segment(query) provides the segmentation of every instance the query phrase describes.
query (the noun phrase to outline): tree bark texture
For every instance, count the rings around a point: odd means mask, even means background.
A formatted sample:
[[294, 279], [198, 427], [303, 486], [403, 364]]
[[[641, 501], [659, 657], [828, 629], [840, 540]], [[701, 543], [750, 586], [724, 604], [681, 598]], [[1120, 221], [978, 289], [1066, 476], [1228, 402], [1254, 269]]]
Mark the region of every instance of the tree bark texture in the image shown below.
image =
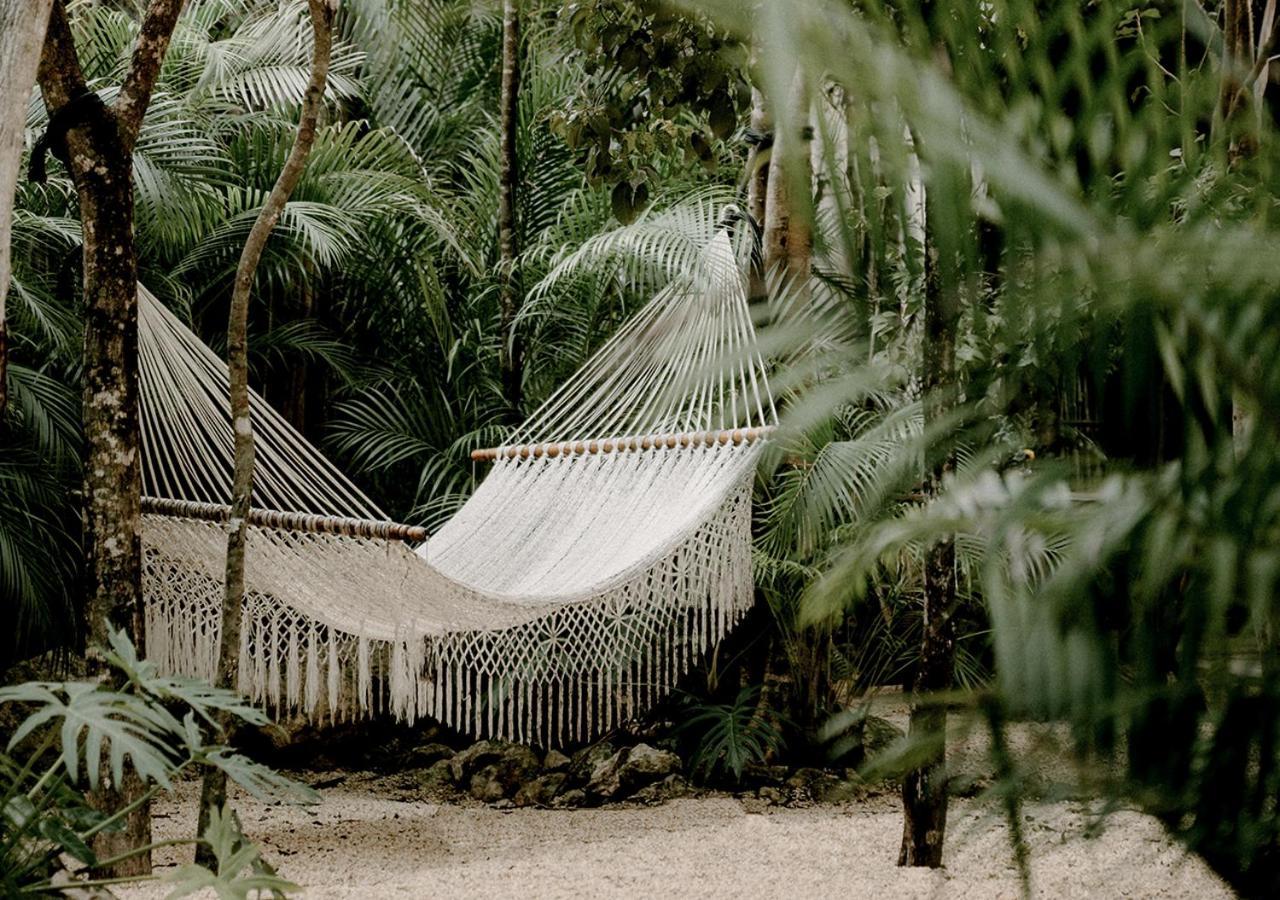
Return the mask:
[[[51, 148], [66, 164], [76, 187], [83, 233], [83, 291], [85, 304], [83, 418], [85, 440], [84, 517], [89, 593], [87, 609], [89, 670], [104, 678], [107, 671], [103, 654], [109, 627], [128, 631], [140, 653], [145, 652], [142, 616], [140, 514], [141, 484], [137, 357], [137, 266], [133, 229], [132, 151], [180, 9], [182, 0], [151, 0], [146, 9], [128, 73], [112, 105], [107, 107], [86, 87], [63, 0], [54, 0], [37, 76], [50, 118]], [[94, 849], [105, 858], [150, 842], [150, 808], [145, 804], [129, 816], [123, 832], [100, 835]], [[131, 771], [120, 786], [107, 785], [93, 801], [101, 809], [113, 809], [142, 792], [142, 782]], [[138, 854], [112, 868], [116, 876], [149, 873], [150, 854]], [[55, 119], [66, 124], [65, 136], [55, 132]]]
[[517, 206], [519, 201], [518, 186], [520, 176], [517, 149], [517, 138], [519, 127], [520, 33], [520, 10], [518, 0], [503, 0], [502, 63], [500, 82], [500, 170], [497, 221], [499, 246], [501, 373], [504, 398], [512, 415], [518, 417], [523, 403], [523, 347], [516, 328], [516, 320], [522, 301], [517, 259], [519, 251]]
[[787, 109], [777, 116], [773, 150], [770, 158], [764, 215], [763, 251], [765, 268], [771, 278], [779, 278], [783, 286], [803, 286], [810, 274], [812, 253], [811, 200], [812, 188], [810, 106], [807, 83], [802, 73], [797, 73], [787, 99]]
[[34, 86], [52, 0], [0, 0], [0, 422], [7, 407], [7, 373], [8, 343], [6, 300], [11, 280], [11, 240], [14, 198], [23, 149], [27, 107]]
[[[229, 312], [228, 341], [229, 401], [234, 437], [234, 463], [225, 571], [225, 588], [216, 683], [223, 687], [234, 687], [240, 644], [243, 599], [245, 591], [245, 552], [254, 473], [254, 445], [248, 379], [248, 312], [255, 274], [268, 239], [302, 175], [315, 138], [322, 109], [332, 49], [332, 32], [335, 9], [328, 0], [308, 0], [314, 43], [310, 76], [301, 107], [298, 130], [291, 151], [247, 238], [238, 263]], [[211, 811], [226, 804], [226, 773], [210, 768], [204, 774], [199, 808], [197, 836], [205, 833]], [[213, 862], [212, 852], [204, 845], [197, 845], [196, 860], [207, 864]], [[224, 719], [222, 726], [229, 729], [230, 722]]]
[[747, 198], [748, 212], [759, 227], [763, 227], [765, 218], [769, 163], [773, 140], [773, 121], [764, 93], [757, 87], [753, 87], [750, 126], [754, 141], [746, 163], [747, 181]]
[[770, 162], [774, 139], [772, 118], [765, 95], [758, 87], [752, 87], [752, 107], [750, 119], [750, 134], [753, 141], [746, 164], [747, 209], [757, 235], [761, 236], [761, 241], [752, 257], [748, 290], [749, 300], [754, 303], [766, 297], [768, 290], [762, 238], [766, 215]]
[[[1230, 137], [1229, 153], [1233, 160], [1253, 154], [1257, 148], [1259, 118], [1269, 76], [1270, 57], [1276, 52], [1280, 31], [1276, 0], [1224, 0], [1222, 7], [1222, 50], [1218, 113]], [[1247, 118], [1244, 114], [1252, 108], [1253, 115]]]
[[[955, 641], [953, 617], [956, 597], [955, 542], [949, 537], [926, 549], [923, 576], [923, 633], [918, 668], [911, 697], [909, 738], [932, 743], [935, 749], [923, 763], [906, 774], [902, 788], [904, 827], [898, 865], [938, 867], [942, 865], [948, 803], [945, 755], [946, 708], [935, 695], [951, 688], [953, 682]], [[944, 285], [938, 268], [942, 263], [936, 243], [932, 239], [933, 217], [926, 212], [925, 306], [922, 375], [926, 434], [951, 412], [955, 405], [955, 346], [959, 311], [955, 285]], [[939, 496], [945, 476], [955, 468], [954, 452], [949, 445], [932, 448], [934, 459], [925, 477], [925, 498]]]

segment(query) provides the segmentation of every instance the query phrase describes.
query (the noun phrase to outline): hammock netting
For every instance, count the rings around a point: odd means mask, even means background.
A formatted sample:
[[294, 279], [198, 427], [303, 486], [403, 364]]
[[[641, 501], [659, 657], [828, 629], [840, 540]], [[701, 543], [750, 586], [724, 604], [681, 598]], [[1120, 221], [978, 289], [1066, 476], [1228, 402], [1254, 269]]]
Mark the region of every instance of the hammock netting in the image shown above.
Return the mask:
[[[387, 712], [407, 721], [427, 715], [465, 732], [553, 746], [583, 740], [635, 717], [666, 695], [694, 661], [723, 636], [752, 604], [750, 485], [762, 442], [753, 438], [777, 422], [732, 246], [723, 232], [707, 247], [700, 265], [660, 292], [497, 449], [491, 471], [455, 516], [418, 547], [342, 527], [308, 528], [258, 518], [249, 527], [239, 690], [279, 712], [331, 718]], [[144, 491], [154, 499], [225, 505], [231, 496], [232, 444], [226, 364], [148, 292], [139, 289]], [[227, 525], [214, 519], [159, 510], [153, 502], [143, 521], [147, 653], [164, 671], [213, 678], [220, 638]], [[250, 401], [256, 442], [255, 509], [385, 522], [385, 514], [256, 394]]]

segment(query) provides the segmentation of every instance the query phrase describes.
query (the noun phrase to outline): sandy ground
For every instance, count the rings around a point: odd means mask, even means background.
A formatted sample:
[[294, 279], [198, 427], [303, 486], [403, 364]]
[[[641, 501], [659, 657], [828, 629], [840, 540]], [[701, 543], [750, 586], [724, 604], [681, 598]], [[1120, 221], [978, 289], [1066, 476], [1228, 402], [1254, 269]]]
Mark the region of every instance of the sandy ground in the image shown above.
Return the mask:
[[[896, 792], [879, 790], [847, 803], [792, 809], [721, 795], [676, 800], [655, 808], [621, 805], [579, 810], [495, 809], [473, 802], [443, 805], [424, 798], [413, 774], [312, 773], [299, 778], [329, 784], [316, 807], [268, 806], [233, 793], [244, 827], [283, 876], [303, 886], [305, 898], [521, 898], [819, 898], [838, 895], [875, 898], [1018, 898], [1022, 894], [1004, 820], [991, 800], [958, 798], [952, 800], [945, 868], [939, 872], [896, 867], [903, 818]], [[1079, 798], [1074, 768], [1061, 744], [1066, 733], [1053, 726], [1019, 725], [1009, 732], [1011, 749], [1035, 796], [1048, 799], [1025, 803], [1025, 832], [1031, 849], [1033, 894], [1045, 898], [1230, 898], [1234, 894], [1199, 858], [1186, 854], [1153, 818], [1129, 809], [1111, 813], [1098, 831], [1097, 803]], [[976, 796], [990, 771], [985, 731], [954, 718], [947, 759], [953, 773], [977, 779]], [[188, 782], [156, 805], [156, 840], [191, 836], [197, 785]], [[902, 727], [908, 713], [902, 695], [889, 691], [874, 698], [873, 711]], [[189, 858], [190, 848], [165, 848], [156, 854], [158, 875]], [[123, 898], [161, 898], [167, 893], [160, 884], [120, 892]]]
[[[726, 796], [678, 800], [659, 807], [615, 807], [587, 810], [499, 810], [428, 803], [414, 799], [404, 780], [351, 777], [346, 783], [323, 791], [320, 805], [308, 808], [265, 806], [242, 796], [235, 800], [248, 831], [283, 875], [305, 886], [306, 898], [566, 898], [570, 897], [799, 898], [834, 896], [974, 898], [1018, 898], [1019, 885], [1004, 826], [988, 802], [956, 799], [948, 835], [948, 864], [943, 871], [904, 870], [894, 866], [902, 817], [893, 795], [873, 796], [851, 804], [800, 809], [764, 808]], [[1099, 836], [1085, 836], [1092, 817], [1081, 802], [1028, 804], [1026, 811], [1035, 896], [1059, 898], [1227, 898], [1233, 895], [1202, 862], [1173, 845], [1155, 820], [1130, 810], [1112, 814]], [[191, 834], [195, 785], [184, 785], [179, 794], [158, 805], [157, 840]], [[190, 850], [167, 848], [157, 856], [159, 874]], [[155, 884], [121, 893], [123, 897], [162, 897], [166, 890]]]

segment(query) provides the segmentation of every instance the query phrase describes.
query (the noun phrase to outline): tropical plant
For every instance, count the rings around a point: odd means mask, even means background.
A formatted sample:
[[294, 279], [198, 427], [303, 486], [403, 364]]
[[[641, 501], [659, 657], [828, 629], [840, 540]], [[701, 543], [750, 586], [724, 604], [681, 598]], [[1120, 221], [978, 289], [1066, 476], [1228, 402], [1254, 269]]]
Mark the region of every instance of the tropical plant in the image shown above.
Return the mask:
[[[213, 688], [199, 681], [161, 676], [153, 664], [138, 659], [132, 644], [120, 632], [112, 632], [108, 657], [118, 687], [98, 682], [31, 682], [0, 688], [0, 708], [24, 712], [0, 756], [0, 883], [6, 895], [52, 893], [140, 879], [101, 879], [93, 873], [124, 858], [151, 851], [155, 844], [130, 849], [120, 857], [100, 858], [93, 848], [95, 836], [121, 827], [129, 812], [164, 790], [173, 790], [176, 778], [200, 765], [215, 767], [256, 797], [282, 802], [315, 802], [314, 792], [219, 744], [216, 718], [221, 715], [254, 727], [269, 724], [265, 716], [232, 692]], [[221, 811], [204, 835], [217, 861], [215, 869], [187, 865], [165, 876], [177, 897], [210, 887], [223, 897], [245, 897], [250, 890], [282, 892], [297, 888], [278, 876], [242, 834], [232, 813]], [[149, 787], [127, 807], [105, 814], [89, 807], [84, 791], [108, 779], [119, 784], [127, 762]]]
[[725, 704], [707, 703], [690, 697], [677, 732], [692, 740], [691, 771], [705, 779], [724, 777], [739, 782], [750, 764], [762, 764], [785, 746], [782, 728], [784, 721], [775, 711], [759, 709], [760, 686], [743, 687], [731, 702]]
[[[960, 300], [955, 411], [932, 435], [939, 453], [1029, 431], [1053, 451], [1066, 388], [1083, 380], [1110, 421], [1097, 442], [1116, 451], [1103, 480], [1080, 481], [1074, 467], [1039, 460], [1030, 476], [998, 465], [962, 467], [945, 478], [939, 495], [908, 504], [886, 502], [841, 536], [808, 589], [808, 616], [818, 620], [873, 597], [885, 565], [943, 541], [975, 541], [971, 575], [990, 614], [994, 680], [971, 700], [990, 697], [1000, 716], [1066, 719], [1081, 752], [1118, 766], [1109, 788], [1154, 812], [1246, 895], [1274, 894], [1280, 825], [1273, 810], [1280, 768], [1275, 668], [1276, 574], [1274, 411], [1279, 374], [1266, 365], [1280, 334], [1274, 314], [1276, 157], [1275, 125], [1262, 56], [1241, 66], [1215, 19], [1245, 5], [1136, 3], [1046, 4], [1020, 0], [968, 5], [809, 2], [753, 5], [703, 0], [690, 4], [761, 40], [766, 72], [804, 67], [816, 95], [833, 83], [842, 90], [849, 162], [826, 167], [846, 209], [823, 240], [850, 262], [855, 308], [884, 311], [885, 274], [904, 251], [908, 272], [929, 272], [922, 223], [935, 238], [941, 290]], [[872, 393], [864, 356], [849, 358], [793, 405], [801, 426], [865, 405]], [[877, 233], [877, 202], [903, 209], [895, 232]], [[818, 513], [848, 495], [840, 479], [826, 487]], [[906, 326], [923, 287], [906, 286]], [[929, 198], [926, 221], [912, 209], [922, 185]], [[786, 96], [789, 83], [771, 83], [772, 96]], [[926, 333], [917, 353], [932, 352]]]

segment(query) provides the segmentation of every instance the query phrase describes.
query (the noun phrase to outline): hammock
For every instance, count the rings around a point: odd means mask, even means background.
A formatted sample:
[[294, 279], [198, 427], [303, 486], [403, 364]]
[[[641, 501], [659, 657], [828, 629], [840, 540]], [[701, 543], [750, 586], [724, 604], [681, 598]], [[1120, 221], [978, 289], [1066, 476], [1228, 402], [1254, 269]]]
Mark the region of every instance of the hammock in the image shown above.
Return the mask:
[[[246, 593], [238, 675], [240, 691], [280, 712], [333, 718], [387, 712], [407, 721], [425, 715], [476, 735], [553, 745], [583, 740], [632, 718], [667, 694], [682, 674], [736, 623], [754, 600], [750, 553], [750, 483], [763, 440], [776, 419], [731, 243], [721, 232], [703, 253], [701, 264], [659, 293], [499, 447], [472, 454], [493, 464], [490, 473], [452, 519], [424, 541], [425, 531], [395, 524], [260, 397], [250, 400], [256, 439], [256, 476], [246, 558]], [[144, 490], [143, 534], [147, 653], [164, 671], [213, 678], [218, 653], [232, 452], [226, 365], [152, 295], [140, 287], [140, 352]]]

